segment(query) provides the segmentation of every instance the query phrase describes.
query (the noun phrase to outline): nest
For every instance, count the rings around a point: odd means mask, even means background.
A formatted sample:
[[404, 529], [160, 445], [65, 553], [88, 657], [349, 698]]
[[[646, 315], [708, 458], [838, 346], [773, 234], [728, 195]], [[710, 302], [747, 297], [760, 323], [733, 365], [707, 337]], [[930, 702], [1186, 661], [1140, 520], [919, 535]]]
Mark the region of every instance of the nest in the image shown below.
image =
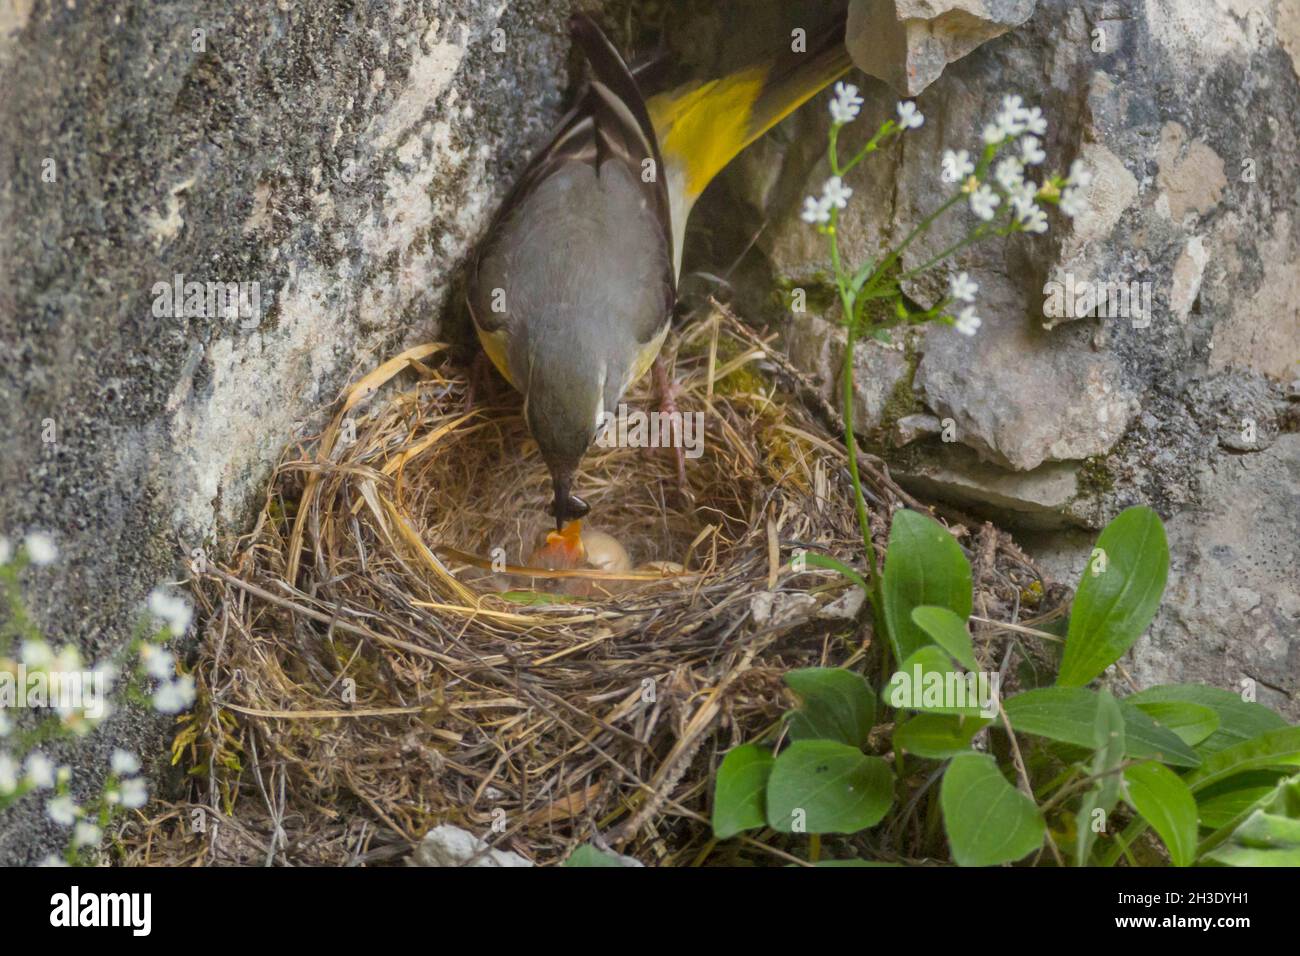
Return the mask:
[[[790, 704], [781, 676], [794, 666], [858, 664], [873, 653], [870, 623], [837, 575], [811, 569], [795, 575], [788, 563], [795, 548], [817, 550], [860, 565], [862, 554], [842, 447], [824, 406], [820, 414], [774, 387], [773, 376], [799, 386], [779, 352], [724, 311], [714, 307], [672, 340], [680, 412], [704, 412], [704, 455], [688, 462], [683, 489], [670, 450], [593, 448], [575, 485], [592, 505], [591, 522], [623, 543], [635, 564], [632, 572], [538, 571], [526, 562], [548, 524], [549, 478], [522, 420], [519, 397], [501, 386], [493, 396], [475, 389], [438, 344], [409, 349], [352, 385], [329, 427], [280, 462], [258, 523], [226, 568], [209, 569], [200, 588], [210, 618], [197, 669], [201, 704], [183, 725], [175, 747], [196, 781], [193, 801], [152, 822], [186, 821], [150, 838], [151, 853], [174, 862], [338, 864], [397, 862], [434, 826], [448, 822], [543, 865], [561, 860], [577, 845], [593, 840], [650, 864], [786, 862], [782, 843], [745, 837], [719, 845], [709, 828], [711, 776], [726, 749], [774, 729]], [[880, 540], [888, 508], [914, 503], [865, 455]], [[1024, 579], [987, 585], [1000, 606], [1019, 599]], [[654, 406], [648, 381], [627, 399], [632, 408]], [[985, 572], [1005, 578], [992, 559]]]

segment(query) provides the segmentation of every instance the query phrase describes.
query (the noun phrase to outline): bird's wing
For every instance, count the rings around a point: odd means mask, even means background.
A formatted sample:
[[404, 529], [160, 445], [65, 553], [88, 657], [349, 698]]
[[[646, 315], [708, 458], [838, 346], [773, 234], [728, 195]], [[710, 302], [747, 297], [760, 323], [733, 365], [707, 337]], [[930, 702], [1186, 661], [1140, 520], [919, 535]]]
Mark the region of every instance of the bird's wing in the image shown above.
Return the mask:
[[[510, 311], [491, 309], [491, 291], [479, 288], [480, 264], [493, 253], [502, 236], [502, 230], [539, 185], [574, 162], [590, 165], [599, 177], [601, 169], [611, 162], [621, 165], [645, 188], [647, 205], [660, 228], [671, 261], [672, 227], [668, 189], [657, 141], [646, 103], [631, 72], [596, 23], [582, 13], [570, 18], [571, 34], [592, 67], [589, 82], [576, 107], [564, 118], [549, 144], [532, 160], [507, 197], [480, 247], [471, 272], [469, 296], [471, 314], [487, 351], [504, 375], [510, 377], [504, 361], [504, 340], [509, 334]], [[652, 342], [660, 333], [676, 299], [674, 276], [668, 275], [663, 288], [663, 314], [644, 319], [645, 328], [631, 330], [639, 342]]]

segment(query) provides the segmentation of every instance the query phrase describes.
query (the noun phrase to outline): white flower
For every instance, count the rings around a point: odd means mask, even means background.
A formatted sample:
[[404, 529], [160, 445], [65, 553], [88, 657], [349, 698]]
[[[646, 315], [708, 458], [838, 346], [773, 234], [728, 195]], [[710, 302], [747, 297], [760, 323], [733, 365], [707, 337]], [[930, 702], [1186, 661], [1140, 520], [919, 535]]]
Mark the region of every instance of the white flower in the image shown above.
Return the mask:
[[161, 713], [167, 714], [178, 713], [186, 709], [195, 701], [195, 686], [193, 677], [189, 675], [182, 675], [175, 680], [161, 684], [156, 689], [152, 698], [154, 708]]
[[946, 150], [942, 157], [942, 181], [953, 183], [960, 181], [974, 172], [975, 166], [969, 157], [969, 153], [965, 150], [954, 151]]
[[144, 806], [148, 798], [148, 791], [146, 782], [141, 778], [131, 778], [122, 782], [120, 790], [120, 801], [124, 807], [134, 809]]
[[1092, 180], [1092, 173], [1084, 163], [1077, 159], [1072, 162], [1067, 179], [1067, 185], [1085, 188], [1091, 184]]
[[1078, 189], [1074, 187], [1067, 187], [1062, 191], [1059, 201], [1059, 208], [1064, 215], [1073, 218], [1086, 212], [1087, 204], [1080, 194]]
[[833, 176], [825, 182], [823, 189], [823, 200], [829, 206], [841, 209], [846, 208], [848, 200], [853, 194], [853, 190], [845, 185], [840, 177]]
[[1043, 107], [1029, 107], [1022, 115], [1024, 119], [1024, 130], [1039, 137], [1048, 132], [1048, 122], [1043, 116]]
[[62, 867], [68, 867], [69, 865], [65, 860], [53, 854], [49, 854], [42, 859], [38, 865], [40, 867], [49, 867], [53, 868]]
[[1021, 96], [1016, 95], [1008, 95], [1003, 97], [1001, 110], [995, 118], [995, 122], [1005, 136], [1016, 137], [1026, 129], [1026, 117], [1027, 111], [1023, 108]]
[[1036, 165], [1046, 159], [1046, 153], [1040, 147], [1040, 142], [1037, 137], [1030, 135], [1020, 140], [1021, 160], [1027, 165]]
[[1019, 217], [1024, 218], [1036, 207], [1036, 200], [1038, 187], [1036, 183], [1027, 180], [1020, 183], [1016, 189], [1009, 191], [1009, 199]]
[[1016, 216], [1024, 231], [1034, 233], [1045, 233], [1048, 229], [1046, 214], [1038, 205], [1032, 203], [1026, 208], [1017, 208]]
[[28, 669], [41, 670], [46, 669], [55, 658], [48, 644], [42, 640], [29, 640], [23, 642], [20, 649], [20, 656], [22, 661]]
[[12, 756], [6, 752], [0, 752], [0, 796], [8, 796], [16, 790], [18, 785], [17, 766]]
[[1009, 193], [1013, 193], [1020, 188], [1024, 180], [1024, 168], [1021, 161], [1012, 156], [1007, 156], [999, 161], [994, 169], [994, 179]]
[[830, 111], [835, 124], [845, 124], [853, 121], [859, 114], [863, 101], [862, 97], [858, 95], [859, 91], [855, 85], [838, 82], [834, 89], [835, 96], [830, 103]]
[[175, 672], [175, 660], [170, 651], [147, 643], [141, 647], [140, 655], [146, 671], [149, 676], [157, 680], [165, 680], [173, 676]]
[[53, 821], [63, 826], [70, 826], [75, 822], [79, 809], [70, 796], [61, 795], [51, 798], [46, 804], [46, 814]]
[[110, 764], [112, 772], [120, 776], [125, 776], [137, 773], [141, 767], [136, 755], [119, 748], [112, 752]]
[[1042, 136], [1046, 133], [1047, 127], [1046, 119], [1043, 117], [1041, 107], [1035, 106], [1022, 112], [1021, 116], [1025, 126], [1026, 131], [1037, 136]]
[[149, 610], [157, 618], [166, 623], [174, 636], [182, 636], [189, 626], [192, 616], [192, 609], [184, 599], [173, 595], [161, 588], [155, 588], [149, 596]]
[[53, 762], [40, 751], [32, 751], [25, 760], [26, 778], [36, 789], [48, 789], [54, 787], [55, 777], [55, 768]]
[[950, 293], [954, 299], [967, 302], [973, 302], [978, 291], [978, 285], [969, 276], [967, 272], [963, 271], [950, 278]]
[[830, 206], [824, 200], [809, 196], [805, 198], [803, 210], [801, 214], [803, 221], [812, 224], [822, 224], [828, 222], [830, 218]]
[[914, 102], [910, 101], [902, 101], [897, 104], [897, 110], [899, 117], [899, 124], [904, 129], [913, 129], [918, 128], [924, 123], [924, 115], [919, 112]]
[[986, 184], [980, 186], [970, 197], [970, 204], [973, 212], [980, 218], [987, 221], [994, 217], [994, 210], [1000, 202], [1000, 197]]
[[954, 328], [960, 333], [967, 336], [974, 336], [982, 323], [980, 318], [975, 313], [974, 306], [967, 306], [961, 310], [954, 322]]
[[985, 126], [982, 132], [982, 141], [988, 145], [993, 145], [1001, 142], [1006, 138], [1006, 134], [998, 124], [992, 123]]
[[85, 821], [78, 821], [75, 827], [73, 841], [75, 847], [97, 846], [102, 838], [102, 830], [97, 826]]
[[36, 531], [28, 533], [25, 539], [24, 544], [31, 563], [37, 566], [46, 566], [52, 564], [57, 559], [58, 551], [52, 536], [44, 532]]
[[4, 536], [0, 536], [0, 565], [4, 565], [9, 563], [13, 556], [13, 548], [11, 543], [8, 538]]

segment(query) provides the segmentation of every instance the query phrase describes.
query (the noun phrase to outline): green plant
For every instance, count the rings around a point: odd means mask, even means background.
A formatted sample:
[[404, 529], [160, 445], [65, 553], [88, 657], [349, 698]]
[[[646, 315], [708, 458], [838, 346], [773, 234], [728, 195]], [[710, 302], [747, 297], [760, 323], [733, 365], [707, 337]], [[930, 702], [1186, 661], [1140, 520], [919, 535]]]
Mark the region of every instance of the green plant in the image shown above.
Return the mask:
[[[1150, 851], [1134, 842], [1148, 828], [1160, 838], [1173, 865], [1293, 862], [1300, 842], [1300, 729], [1251, 699], [1196, 684], [1161, 686], [1119, 699], [1090, 685], [1129, 650], [1153, 620], [1166, 584], [1169, 550], [1159, 517], [1145, 506], [1126, 509], [1103, 530], [1075, 594], [1056, 682], [1001, 699], [1001, 671], [982, 669], [968, 626], [973, 602], [971, 567], [956, 540], [939, 522], [911, 510], [893, 515], [883, 568], [878, 568], [859, 476], [852, 418], [853, 347], [864, 336], [882, 337], [894, 325], [940, 320], [972, 335], [980, 323], [968, 306], [955, 319], [945, 313], [955, 300], [969, 301], [974, 289], [964, 273], [952, 282], [953, 295], [923, 312], [909, 312], [898, 284], [985, 235], [1045, 229], [1037, 198], [1077, 214], [1087, 174], [1076, 167], [1069, 178], [1049, 177], [1041, 187], [1023, 183], [1024, 166], [1042, 159], [1033, 135], [1020, 140], [1024, 162], [998, 163], [991, 182], [986, 178], [1001, 148], [1042, 120], [1011, 97], [986, 132], [979, 162], [949, 153], [943, 164], [963, 186], [879, 262], [850, 270], [840, 258], [835, 227], [849, 192], [839, 178], [890, 137], [920, 123], [919, 114], [900, 103], [899, 120], [885, 123], [853, 159], [841, 165], [836, 146], [840, 127], [857, 115], [856, 89], [837, 87], [830, 143], [832, 177], [821, 200], [809, 199], [803, 216], [828, 235], [847, 335], [843, 404], [849, 470], [865, 556], [862, 570], [828, 555], [802, 554], [803, 566], [834, 570], [865, 591], [895, 667], [878, 695], [863, 674], [833, 667], [791, 671], [785, 680], [800, 702], [772, 734], [728, 751], [716, 772], [712, 825], [718, 840], [751, 830], [807, 835], [809, 860], [819, 862], [822, 834], [860, 835], [887, 820], [893, 833], [914, 822], [929, 856], [939, 851], [941, 828], [953, 862], [970, 867], [1032, 859], [1064, 865], [1109, 865]], [[918, 268], [902, 271], [902, 250], [965, 194], [983, 222], [960, 242]], [[866, 320], [872, 299], [891, 302], [893, 320]], [[1000, 226], [991, 220], [1001, 198], [1015, 211]], [[1020, 627], [1023, 636], [1059, 643], [1059, 636]]]
[[[960, 865], [994, 865], [1034, 857], [1079, 865], [1109, 865], [1124, 857], [1134, 862], [1133, 842], [1148, 827], [1160, 837], [1173, 864], [1290, 865], [1300, 845], [1300, 731], [1267, 708], [1232, 693], [1195, 685], [1164, 685], [1117, 700], [1107, 690], [1076, 686], [1101, 674], [1133, 645], [1154, 616], [1165, 581], [1168, 556], [1161, 522], [1148, 508], [1127, 509], [1105, 529], [1076, 593], [1057, 681], [1001, 700], [996, 674], [981, 674], [967, 626], [971, 603], [970, 568], [945, 529], [928, 517], [905, 511], [895, 516], [879, 590], [890, 645], [904, 661], [880, 695], [895, 723], [891, 738], [872, 747], [878, 700], [863, 674], [828, 667], [791, 671], [785, 680], [801, 703], [787, 715], [775, 739], [745, 744], [728, 751], [717, 772], [712, 825], [719, 840], [763, 826], [782, 834], [855, 834], [904, 811], [899, 792], [938, 778], [938, 796], [922, 784], [913, 797], [935, 798], [952, 859]], [[893, 767], [872, 749], [893, 749]], [[980, 737], [987, 738], [987, 753], [974, 748]]]
[[143, 616], [130, 642], [114, 661], [86, 666], [74, 645], [53, 648], [27, 611], [20, 587], [25, 570], [54, 565], [59, 553], [50, 534], [32, 532], [17, 549], [0, 535], [0, 705], [0, 812], [28, 796], [50, 790], [44, 806], [48, 819], [72, 830], [63, 856], [47, 858], [49, 864], [87, 864], [95, 862], [94, 854], [114, 818], [123, 811], [145, 806], [149, 792], [136, 755], [115, 748], [102, 784], [83, 805], [76, 802], [71, 789], [72, 772], [69, 766], [57, 766], [42, 747], [57, 742], [73, 742], [94, 732], [121, 702], [149, 705], [161, 713], [176, 714], [194, 701], [194, 679], [178, 671], [176, 659], [164, 645], [187, 630], [193, 612], [185, 601], [160, 588], [150, 595], [148, 616]]

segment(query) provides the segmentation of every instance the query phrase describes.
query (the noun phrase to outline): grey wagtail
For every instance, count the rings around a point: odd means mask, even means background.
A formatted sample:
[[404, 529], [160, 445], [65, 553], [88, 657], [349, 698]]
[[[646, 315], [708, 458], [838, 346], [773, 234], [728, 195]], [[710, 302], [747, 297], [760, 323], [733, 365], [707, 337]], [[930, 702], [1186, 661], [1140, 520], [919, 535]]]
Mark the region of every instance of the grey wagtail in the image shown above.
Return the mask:
[[524, 395], [524, 417], [552, 477], [556, 529], [586, 515], [590, 507], [571, 491], [575, 474], [606, 413], [613, 414], [626, 390], [651, 368], [665, 340], [674, 306], [687, 217], [708, 183], [745, 147], [850, 68], [842, 21], [803, 50], [796, 44], [775, 58], [720, 78], [684, 85], [646, 100], [623, 59], [594, 22], [581, 13], [570, 20], [570, 32], [590, 65], [590, 79], [575, 108], [562, 120], [555, 135], [527, 167], [493, 221], [472, 265], [468, 295], [471, 315], [484, 350], [502, 375]]

